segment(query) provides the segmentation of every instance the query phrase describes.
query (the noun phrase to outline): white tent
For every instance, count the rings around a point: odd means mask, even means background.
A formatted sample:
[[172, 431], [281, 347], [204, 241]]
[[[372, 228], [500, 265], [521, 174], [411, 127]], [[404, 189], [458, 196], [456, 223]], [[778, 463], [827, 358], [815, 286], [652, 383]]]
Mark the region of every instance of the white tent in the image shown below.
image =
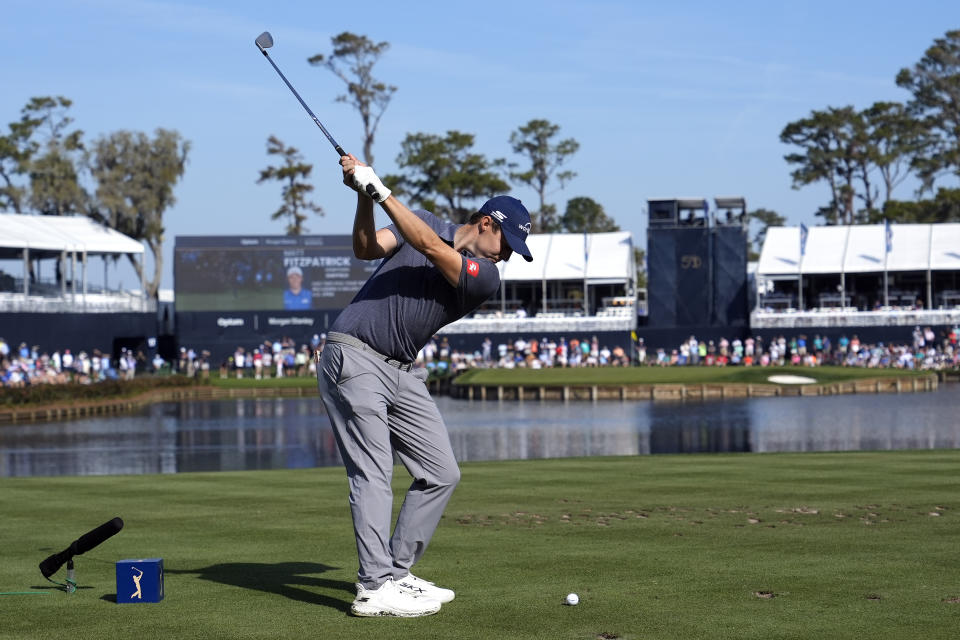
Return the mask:
[[123, 234], [95, 222], [89, 218], [80, 216], [42, 216], [0, 213], [0, 254], [8, 256], [12, 253], [18, 258], [22, 249], [59, 253], [63, 251], [92, 254], [144, 254], [144, 249], [142, 244]]
[[[887, 270], [892, 271], [920, 271], [928, 269], [932, 266], [931, 260], [934, 256], [930, 253], [931, 237], [944, 230], [945, 225], [917, 224], [904, 224], [902, 225], [892, 225], [892, 238], [891, 249], [887, 257]], [[959, 264], [952, 269], [960, 269]], [[960, 225], [952, 225], [959, 228]]]
[[530, 235], [526, 242], [535, 261], [529, 262], [518, 256], [512, 257], [509, 261], [498, 263], [503, 281], [575, 280], [586, 279], [592, 284], [632, 281], [635, 275], [632, 238], [629, 232], [611, 232], [587, 234], [566, 233]]
[[[884, 228], [881, 224], [837, 227], [846, 233], [846, 239], [839, 248], [843, 251], [844, 259], [841, 268], [828, 271], [821, 271], [821, 273], [862, 273], [879, 272], [885, 269], [887, 254], [885, 249], [884, 234]], [[830, 227], [821, 227], [820, 229], [830, 229]]]
[[[542, 282], [544, 305], [546, 305], [548, 281], [583, 281], [585, 300], [589, 285], [598, 285], [623, 283], [628, 290], [632, 290], [636, 272], [632, 238], [629, 231], [585, 234], [575, 233], [536, 234], [529, 235], [526, 242], [534, 259], [531, 263], [516, 255], [506, 262], [498, 263], [502, 284]], [[505, 305], [506, 286], [501, 286], [501, 302]]]
[[796, 227], [769, 227], [766, 233], [758, 264], [757, 273], [762, 276], [790, 275], [795, 276], [800, 272], [800, 229]]
[[809, 228], [805, 245], [801, 252], [801, 231], [799, 227], [771, 227], [767, 231], [758, 266], [758, 275], [768, 280], [801, 279], [806, 275], [839, 274], [841, 278], [841, 290], [844, 291], [844, 279], [847, 274], [884, 273], [884, 297], [887, 297], [887, 274], [891, 272], [926, 272], [927, 300], [932, 306], [931, 271], [960, 271], [960, 223], [937, 223], [933, 224], [890, 224], [889, 231], [885, 225], [823, 226]]
[[960, 223], [949, 223], [937, 225], [936, 233], [931, 233], [930, 240], [930, 268], [934, 270], [960, 270]]
[[847, 241], [848, 227], [812, 227], [809, 231], [804, 254], [801, 259], [801, 271], [805, 273], [837, 273], [843, 270], [844, 250]]
[[772, 227], [768, 229], [758, 265], [758, 273], [765, 277], [791, 276], [833, 273], [858, 273], [895, 271], [960, 270], [960, 223], [942, 223], [938, 224], [891, 224], [890, 252], [886, 251], [885, 225], [826, 226], [810, 227], [803, 257], [800, 256], [800, 227]]
[[[33, 259], [60, 259], [61, 268], [65, 271], [69, 262], [71, 274], [75, 273], [78, 257], [83, 267], [82, 290], [87, 292], [86, 265], [88, 256], [132, 255], [139, 256], [142, 266], [144, 249], [141, 243], [125, 235], [82, 216], [46, 216], [0, 213], [0, 259], [24, 260], [24, 274], [29, 271], [29, 262]], [[29, 278], [23, 277], [23, 295], [29, 295]], [[66, 294], [66, 277], [61, 277], [62, 295]], [[72, 277], [72, 292], [76, 295], [76, 278]]]

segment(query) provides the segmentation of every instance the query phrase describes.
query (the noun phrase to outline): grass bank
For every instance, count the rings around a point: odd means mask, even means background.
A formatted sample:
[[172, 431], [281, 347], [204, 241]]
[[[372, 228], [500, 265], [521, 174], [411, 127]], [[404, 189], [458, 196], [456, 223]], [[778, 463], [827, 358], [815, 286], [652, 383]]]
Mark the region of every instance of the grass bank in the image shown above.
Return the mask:
[[[629, 367], [530, 369], [471, 369], [458, 376], [455, 382], [465, 384], [538, 385], [615, 385], [688, 383], [692, 384], [753, 383], [766, 383], [769, 376], [780, 374], [800, 375], [814, 379], [819, 383], [841, 382], [862, 379], [929, 375], [929, 372], [918, 372], [896, 369], [869, 369], [826, 366], [814, 369], [799, 367]], [[315, 388], [317, 383], [313, 376], [254, 379], [251, 375], [243, 378], [229, 377], [222, 378], [215, 374], [203, 379], [193, 379], [178, 375], [156, 376], [140, 376], [132, 381], [112, 381], [93, 384], [40, 385], [16, 389], [0, 388], [0, 407], [49, 405], [75, 401], [91, 401], [130, 396], [158, 389], [188, 389], [195, 386], [209, 386], [225, 389], [278, 389]]]
[[[799, 367], [621, 367], [526, 369], [470, 369], [456, 377], [457, 384], [547, 385], [636, 385], [684, 383], [695, 384], [749, 383], [753, 384], [768, 383], [768, 377], [776, 375], [791, 375], [809, 377], [820, 383], [828, 383], [877, 378], [908, 377], [930, 375], [930, 371], [914, 371], [899, 369], [871, 369], [852, 367], [823, 366], [815, 368]], [[222, 378], [214, 376], [203, 382], [221, 388], [261, 388], [316, 387], [316, 381], [313, 377], [297, 378], [264, 378], [260, 380], [248, 377], [238, 379], [234, 377]]]
[[232, 389], [271, 388], [317, 388], [317, 380], [314, 376], [300, 377], [265, 378], [258, 380], [252, 377], [237, 378], [233, 377], [222, 378], [213, 376], [206, 380], [202, 380], [201, 384], [213, 386], [217, 388]]
[[556, 368], [535, 370], [531, 369], [472, 369], [458, 376], [455, 384], [540, 385], [639, 385], [684, 383], [689, 384], [717, 384], [730, 383], [759, 384], [768, 383], [768, 377], [776, 375], [792, 375], [810, 378], [821, 384], [825, 384], [863, 379], [930, 375], [929, 371], [914, 371], [899, 369], [871, 369], [852, 367], [825, 366], [813, 368], [805, 367], [677, 367], [650, 367]]
[[[346, 502], [347, 484], [342, 469], [170, 475], [166, 476], [2, 479], [4, 560], [0, 564], [0, 591], [45, 588], [36, 564], [81, 533], [117, 514], [126, 520], [124, 531], [76, 560], [80, 592], [0, 597], [0, 638], [119, 638], [135, 632], [140, 638], [457, 638], [631, 639], [680, 638], [955, 638], [960, 624], [960, 525], [960, 451], [913, 452], [696, 455], [478, 463], [463, 464], [463, 479], [418, 572], [457, 590], [457, 599], [432, 618], [413, 620], [362, 620], [347, 616], [355, 573], [355, 550]], [[163, 556], [166, 568], [166, 600], [154, 605], [114, 605], [114, 562], [118, 559]], [[580, 594], [579, 607], [560, 604], [568, 591]], [[398, 490], [409, 482], [401, 469], [394, 484]]]

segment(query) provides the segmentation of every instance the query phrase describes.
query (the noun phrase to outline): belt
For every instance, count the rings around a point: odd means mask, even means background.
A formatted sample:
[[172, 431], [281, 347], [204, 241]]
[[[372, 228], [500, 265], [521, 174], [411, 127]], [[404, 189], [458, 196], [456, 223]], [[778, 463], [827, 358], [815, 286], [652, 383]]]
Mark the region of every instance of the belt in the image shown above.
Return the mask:
[[383, 361], [387, 364], [402, 371], [408, 372], [415, 367], [413, 362], [405, 363], [385, 355], [377, 351], [361, 340], [353, 336], [337, 332], [328, 332], [327, 337], [327, 342], [339, 343], [355, 347]]

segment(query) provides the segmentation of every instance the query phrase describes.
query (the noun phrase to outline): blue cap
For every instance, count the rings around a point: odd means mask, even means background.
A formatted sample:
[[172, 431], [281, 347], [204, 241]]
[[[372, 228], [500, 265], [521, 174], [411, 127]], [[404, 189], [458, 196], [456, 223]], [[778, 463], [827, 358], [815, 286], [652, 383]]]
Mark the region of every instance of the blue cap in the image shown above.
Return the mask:
[[531, 253], [526, 244], [526, 238], [530, 232], [531, 224], [530, 214], [518, 199], [508, 196], [497, 196], [487, 201], [479, 210], [480, 213], [490, 216], [499, 223], [511, 249], [529, 262], [533, 260]]

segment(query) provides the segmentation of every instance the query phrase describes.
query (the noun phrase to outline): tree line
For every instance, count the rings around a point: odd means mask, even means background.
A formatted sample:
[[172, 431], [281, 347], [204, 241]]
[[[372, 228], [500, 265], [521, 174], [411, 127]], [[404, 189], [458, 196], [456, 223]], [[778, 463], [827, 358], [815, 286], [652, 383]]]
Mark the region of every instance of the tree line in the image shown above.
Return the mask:
[[[960, 221], [960, 189], [937, 186], [939, 181], [960, 179], [960, 30], [951, 30], [934, 42], [913, 66], [901, 69], [895, 79], [896, 85], [910, 92], [911, 98], [905, 102], [881, 101], [860, 110], [851, 105], [812, 110], [808, 116], [786, 124], [780, 135], [781, 141], [795, 148], [784, 158], [792, 167], [791, 176], [794, 189], [813, 184], [823, 184], [829, 187], [830, 199], [814, 212], [828, 224], [877, 223], [884, 220], [903, 223]], [[912, 175], [920, 183], [916, 200], [905, 201], [894, 199], [894, 190]]]
[[[916, 64], [899, 72], [895, 82], [913, 95], [908, 102], [879, 101], [860, 111], [852, 106], [822, 108], [784, 127], [779, 140], [795, 148], [785, 155], [795, 189], [822, 182], [830, 188], [830, 200], [814, 212], [828, 224], [875, 223], [885, 219], [897, 222], [940, 222], [960, 220], [960, 189], [934, 186], [945, 177], [960, 177], [960, 29], [939, 37]], [[538, 195], [538, 208], [532, 208], [535, 232], [596, 232], [620, 230], [598, 202], [585, 195], [569, 199], [562, 216], [547, 196], [555, 184], [561, 189], [577, 174], [567, 167], [580, 145], [574, 138], [559, 138], [560, 126], [545, 119], [532, 119], [509, 134], [509, 144], [521, 162], [489, 157], [474, 151], [474, 134], [461, 131], [407, 133], [395, 162], [401, 173], [383, 176], [386, 184], [399, 195], [454, 222], [462, 223], [483, 199], [509, 190], [512, 184], [532, 188]], [[332, 38], [332, 53], [312, 56], [307, 62], [331, 71], [347, 88], [336, 100], [353, 106], [363, 121], [364, 157], [373, 165], [373, 147], [377, 127], [397, 88], [374, 78], [373, 67], [390, 45], [347, 32]], [[259, 180], [285, 180], [283, 204], [273, 217], [288, 217], [287, 233], [301, 233], [306, 211], [323, 212], [302, 196], [313, 188], [305, 182], [311, 169], [293, 149], [270, 137], [267, 153], [283, 156], [286, 165], [264, 169]], [[785, 224], [785, 218], [773, 210], [762, 208], [748, 212], [755, 248], [761, 248], [767, 228]], [[914, 200], [895, 200], [894, 190], [913, 175], [922, 184]]]
[[163, 213], [175, 203], [173, 188], [184, 172], [191, 144], [173, 130], [159, 128], [152, 134], [122, 130], [102, 135], [89, 142], [85, 140], [83, 131], [73, 127], [73, 118], [68, 114], [73, 101], [63, 96], [32, 97], [21, 110], [21, 119], [9, 124], [8, 131], [0, 137], [0, 210], [43, 215], [84, 215], [148, 245], [154, 258], [154, 269], [150, 276], [142, 272], [145, 266], [130, 257], [131, 263], [145, 283], [147, 295], [155, 298], [161, 281], [163, 261], [162, 251], [164, 239]]
[[[563, 214], [558, 214], [557, 206], [547, 200], [554, 183], [561, 189], [577, 174], [566, 166], [581, 145], [574, 138], [559, 138], [560, 126], [545, 119], [532, 119], [509, 134], [508, 142], [522, 162], [511, 162], [503, 158], [489, 158], [474, 150], [475, 135], [455, 129], [441, 133], [419, 132], [405, 134], [396, 161], [400, 173], [383, 175], [382, 180], [396, 195], [404, 197], [411, 205], [429, 210], [440, 217], [462, 225], [485, 199], [510, 191], [510, 181], [534, 189], [538, 198], [537, 207], [531, 207], [533, 233], [570, 232], [578, 233], [620, 231], [619, 227], [598, 202], [586, 195], [568, 199]], [[398, 88], [375, 78], [373, 68], [389, 47], [389, 42], [373, 42], [367, 36], [344, 32], [331, 38], [332, 53], [314, 55], [307, 60], [310, 65], [327, 69], [344, 83], [346, 92], [336, 97], [336, 101], [351, 105], [359, 114], [363, 128], [363, 161], [374, 165], [373, 147], [379, 122]], [[281, 184], [281, 205], [270, 217], [285, 221], [286, 234], [299, 235], [307, 231], [308, 214], [324, 215], [322, 207], [308, 198], [314, 187], [308, 181], [314, 165], [305, 162], [299, 150], [270, 135], [267, 141], [267, 153], [279, 161], [260, 171], [258, 183], [275, 182]], [[638, 286], [645, 286], [644, 251], [635, 248]]]
[[[581, 145], [574, 138], [560, 138], [560, 126], [545, 119], [532, 119], [509, 134], [509, 145], [522, 161], [513, 163], [503, 158], [488, 158], [474, 149], [475, 135], [455, 129], [440, 133], [422, 132], [408, 133], [402, 142], [396, 163], [401, 172], [382, 176], [384, 183], [396, 194], [415, 206], [424, 208], [455, 223], [464, 223], [485, 199], [510, 191], [510, 182], [532, 188], [538, 195], [537, 207], [531, 207], [534, 232], [595, 232], [620, 230], [598, 202], [584, 195], [570, 199], [563, 214], [559, 214], [556, 205], [547, 201], [550, 190], [555, 184], [562, 189], [577, 173], [565, 167]], [[359, 114], [363, 128], [363, 161], [374, 165], [373, 147], [379, 122], [398, 88], [375, 78], [373, 68], [389, 47], [388, 42], [374, 42], [366, 36], [345, 32], [331, 38], [332, 53], [310, 56], [308, 63], [328, 70], [344, 83], [346, 92], [336, 97], [336, 101], [348, 104]], [[298, 235], [304, 232], [309, 212], [323, 215], [322, 207], [307, 198], [313, 187], [308, 181], [312, 168], [297, 150], [271, 135], [267, 141], [267, 153], [279, 161], [261, 170], [258, 182], [276, 181], [282, 185], [281, 206], [272, 214], [272, 218], [285, 220], [287, 234]]]
[[[829, 187], [830, 199], [815, 212], [826, 224], [893, 222], [940, 222], [960, 220], [960, 189], [942, 186], [942, 180], [960, 178], [960, 30], [952, 30], [934, 42], [917, 63], [898, 72], [895, 82], [913, 96], [907, 102], [880, 101], [862, 110], [849, 106], [820, 108], [785, 126], [779, 139], [793, 148], [786, 156], [795, 189], [819, 183]], [[85, 215], [148, 245], [155, 261], [151, 278], [132, 260], [150, 295], [155, 298], [162, 276], [164, 231], [163, 214], [175, 201], [173, 190], [184, 173], [191, 144], [175, 130], [159, 128], [151, 134], [124, 130], [108, 133], [87, 142], [69, 114], [72, 101], [62, 96], [32, 97], [0, 138], [0, 210], [47, 215]], [[599, 232], [620, 230], [599, 202], [587, 196], [570, 197], [562, 215], [548, 197], [576, 176], [569, 164], [581, 145], [576, 139], [560, 137], [560, 125], [537, 117], [511, 131], [507, 140], [518, 160], [489, 158], [474, 149], [475, 135], [461, 130], [407, 133], [396, 160], [399, 173], [383, 176], [384, 182], [412, 205], [425, 208], [453, 222], [463, 223], [484, 199], [510, 190], [511, 184], [534, 189], [538, 201], [532, 209], [535, 232]], [[390, 46], [346, 31], [331, 38], [332, 52], [309, 57], [307, 63], [333, 73], [346, 87], [337, 100], [353, 107], [362, 119], [364, 160], [373, 165], [376, 130], [397, 88], [374, 77], [374, 67]], [[280, 207], [269, 215], [286, 223], [286, 234], [304, 234], [309, 213], [323, 215], [322, 207], [310, 200], [312, 167], [295, 148], [270, 135], [266, 152], [278, 162], [261, 170], [257, 182], [279, 182], [282, 186]], [[753, 239], [760, 246], [767, 227], [785, 224], [785, 219], [774, 210], [758, 209], [747, 214], [757, 232]], [[914, 200], [897, 200], [893, 192], [912, 175], [921, 185]]]

